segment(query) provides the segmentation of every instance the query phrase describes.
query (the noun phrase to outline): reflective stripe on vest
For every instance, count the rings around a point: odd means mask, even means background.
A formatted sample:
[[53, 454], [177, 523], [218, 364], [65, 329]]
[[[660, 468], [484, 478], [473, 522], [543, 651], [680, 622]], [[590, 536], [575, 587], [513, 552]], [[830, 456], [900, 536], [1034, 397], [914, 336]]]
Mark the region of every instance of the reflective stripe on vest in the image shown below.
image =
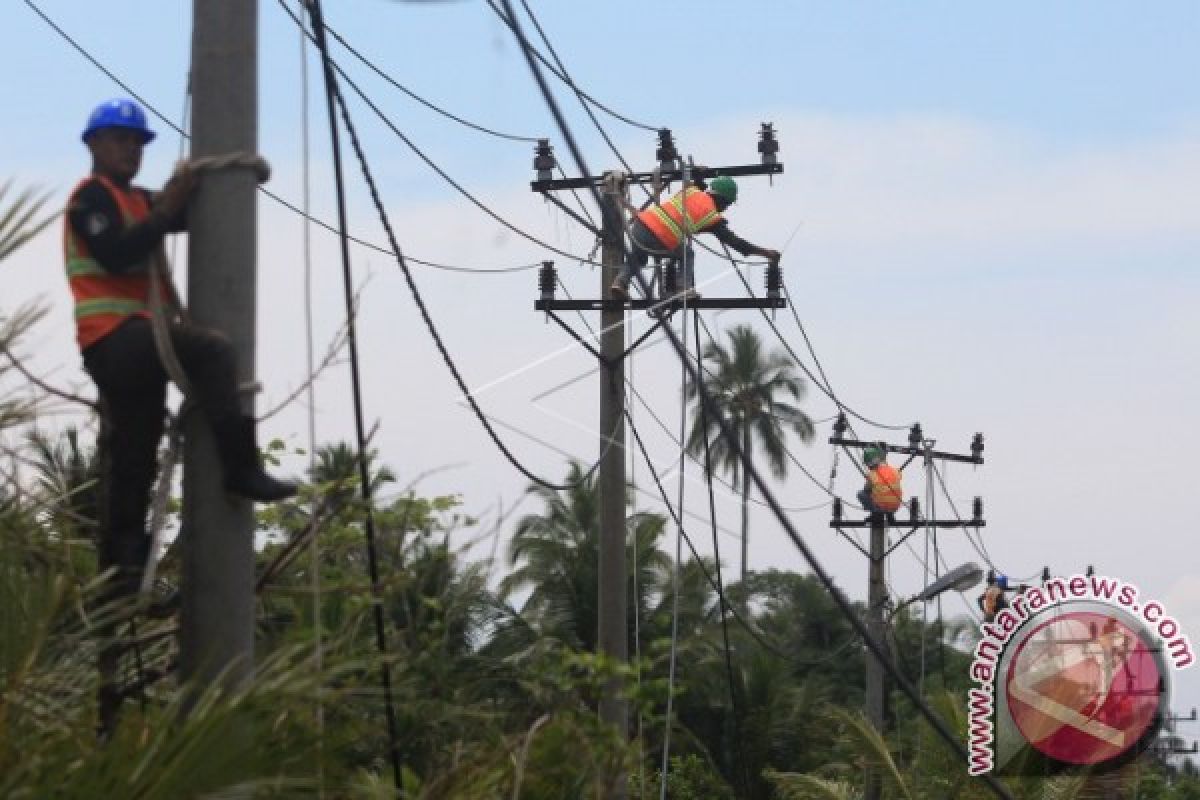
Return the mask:
[[[137, 265], [124, 274], [114, 274], [105, 269], [90, 253], [85, 242], [72, 228], [68, 217], [64, 226], [64, 260], [69, 285], [75, 300], [74, 316], [77, 329], [77, 340], [82, 350], [112, 332], [128, 315], [147, 315], [150, 288], [149, 263]], [[123, 225], [130, 226], [145, 220], [150, 214], [150, 204], [143, 192], [118, 187], [102, 176], [94, 175], [79, 184], [71, 194], [68, 211], [77, 193], [92, 180], [99, 182], [113, 198], [121, 214]]]
[[872, 503], [879, 509], [889, 512], [897, 510], [902, 504], [903, 497], [900, 472], [888, 464], [882, 464], [868, 472], [868, 481], [870, 485]]
[[685, 237], [705, 230], [721, 220], [714, 199], [706, 192], [694, 187], [690, 187], [684, 191], [678, 193], [666, 203], [653, 206], [639, 213], [638, 218], [651, 230], [667, 250], [675, 250]]

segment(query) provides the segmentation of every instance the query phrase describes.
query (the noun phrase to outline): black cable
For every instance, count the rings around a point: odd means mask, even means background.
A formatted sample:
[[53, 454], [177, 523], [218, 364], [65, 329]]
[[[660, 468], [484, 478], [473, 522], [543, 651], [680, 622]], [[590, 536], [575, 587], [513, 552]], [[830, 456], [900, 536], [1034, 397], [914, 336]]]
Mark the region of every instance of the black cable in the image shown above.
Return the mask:
[[[789, 309], [799, 329], [816, 366], [832, 396], [833, 392], [832, 386], [815, 351], [797, 311], [785, 281], [781, 280], [783, 291]], [[846, 411], [859, 420], [874, 427], [887, 430], [907, 430], [911, 425], [891, 425], [877, 422], [867, 418], [854, 410], [839, 403], [839, 408]], [[836, 403], [838, 398], [834, 398]]]
[[[678, 439], [639, 391], [630, 386], [630, 390], [635, 398], [673, 443], [677, 446], [682, 446]], [[832, 499], [813, 506], [785, 507], [787, 512], [806, 513], [827, 507], [832, 503]], [[735, 486], [713, 474], [713, 478], [725, 488], [731, 491], [736, 491]], [[699, 466], [704, 466], [699, 459], [689, 453], [687, 457]], [[751, 497], [750, 502], [762, 506], [766, 506], [761, 500]], [[824, 487], [820, 487], [824, 490], [829, 491]]]
[[377, 646], [381, 656], [380, 666], [394, 785], [398, 792], [403, 790], [401, 755], [399, 748], [396, 717], [392, 694], [390, 665], [377, 558], [372, 491], [366, 448], [366, 436], [357, 345], [353, 285], [346, 228], [346, 204], [337, 115], [335, 106], [336, 82], [325, 38], [320, 0], [307, 0], [306, 6], [311, 18], [316, 40], [322, 59], [332, 150], [338, 214], [346, 317], [346, 337], [350, 361], [360, 486], [360, 491], [365, 507], [365, 527], [368, 567], [374, 600], [372, 604]]
[[[406, 256], [407, 261], [439, 270], [471, 274], [500, 274], [530, 271], [541, 267], [540, 262], [497, 268], [486, 268], [468, 267], [427, 261], [410, 256]], [[288, 201], [276, 195], [260, 185], [258, 190], [279, 204], [330, 232], [340, 234], [336, 228], [320, 219], [305, 212]], [[390, 256], [394, 255], [392, 251], [384, 247], [346, 233], [349, 241], [379, 253]]]
[[[848, 601], [836, 587], [832, 579], [796, 530], [776, 499], [768, 484], [742, 450], [727, 422], [718, 415], [716, 419], [731, 451], [742, 459], [745, 475], [753, 480], [763, 497], [768, 501], [781, 525], [844, 615], [863, 639], [871, 653], [893, 678], [901, 689], [964, 763], [969, 763], [969, 753], [964, 745], [946, 723], [924, 700], [893, 662], [885, 644], [876, 641], [866, 626], [854, 613]], [[531, 49], [512, 10], [510, 0], [501, 0], [512, 22], [512, 30], [520, 45], [545, 101], [553, 114], [581, 174], [591, 174], [570, 130], [531, 53]], [[674, 331], [668, 326], [664, 326], [664, 331], [692, 381], [696, 383], [700, 399], [715, 416], [719, 412], [715, 402], [705, 389]], [[977, 776], [999, 797], [1014, 800], [1007, 788], [992, 774]], [[634, 275], [644, 292], [647, 288], [644, 275]], [[601, 200], [595, 186], [590, 186], [598, 205]]]
[[[461, 392], [477, 418], [496, 446], [514, 468], [535, 484], [553, 490], [570, 490], [586, 482], [598, 467], [603, 458], [603, 453], [581, 477], [579, 481], [559, 484], [543, 479], [528, 469], [514, 456], [495, 431], [475, 399], [450, 355], [435, 325], [416, 284], [395, 235], [361, 144], [335, 77], [331, 85], [331, 91], [336, 101], [373, 202], [392, 248], [392, 253], [400, 267], [429, 334]], [[330, 60], [330, 71], [336, 70], [336, 65]], [[612, 436], [607, 446], [611, 446]]]
[[721, 602], [741, 628], [746, 631], [758, 645], [781, 660], [791, 663], [792, 659], [779, 648], [765, 639], [763, 634], [757, 630], [739, 614], [735, 606], [727, 600], [720, 585], [706, 568], [701, 557], [683, 525], [681, 516], [670, 502], [665, 489], [641, 438], [640, 433], [626, 409], [624, 416], [641, 454], [659, 491], [661, 499], [674, 523], [680, 531], [705, 579], [717, 594]]
[[[420, 159], [441, 178], [478, 209], [498, 223], [515, 234], [544, 249], [573, 260], [600, 266], [599, 262], [595, 262], [578, 256], [548, 243], [530, 234], [509, 221], [477, 198], [420, 149], [367, 95], [336, 61], [330, 58], [331, 67], [373, 113]], [[279, 0], [280, 8], [312, 39], [314, 34], [306, 31], [301, 22], [283, 0]]]
[[[735, 725], [735, 744], [740, 770], [738, 770], [744, 796], [749, 795], [749, 781], [748, 770], [742, 747], [742, 730], [743, 716], [734, 675], [728, 629], [719, 543], [717, 534], [715, 500], [712, 477], [711, 450], [708, 434], [707, 410], [701, 406], [701, 426], [704, 437], [704, 466], [706, 474], [713, 548], [726, 667]], [[693, 325], [697, 347], [696, 358], [698, 367], [702, 367], [702, 358], [699, 343], [699, 311], [693, 311]]]
[[983, 543], [983, 537], [976, 532], [976, 537], [971, 536], [970, 529], [959, 512], [936, 463], [931, 466], [934, 473], [957, 521], [962, 524], [967, 540], [993, 571], [1000, 572]]
[[[62, 38], [95, 67], [132, 98], [137, 101], [167, 126], [186, 139], [190, 139], [190, 134], [148, 101], [94, 57], [30, 0], [24, 0], [25, 4]], [[539, 268], [540, 262], [503, 268], [476, 268], [432, 262], [409, 256], [408, 261], [432, 268], [463, 273], [496, 274], [527, 271]], [[305, 218], [330, 232], [341, 235], [337, 228], [304, 211], [260, 184], [257, 191], [294, 213]], [[346, 233], [350, 241], [383, 254], [392, 255], [390, 250]]]
[[[579, 88], [565, 72], [560, 71], [546, 59], [542, 53], [530, 45], [530, 52], [557, 78], [568, 86], [578, 95], [594, 107], [619, 120], [633, 127], [652, 132], [657, 132], [661, 126], [653, 126], [638, 122], [613, 110]], [[490, 7], [511, 30], [513, 30], [512, 24], [504, 13], [497, 6], [494, 0], [487, 0]], [[511, 12], [511, 8], [507, 10]]]
[[400, 83], [363, 55], [335, 30], [327, 26], [326, 31], [330, 35], [349, 52], [363, 64], [388, 83], [414, 100], [435, 112], [464, 126], [495, 137], [512, 141], [535, 143], [539, 141], [539, 137], [533, 137], [504, 133], [472, 122], [454, 114], [438, 106], [417, 94]]
[[[581, 106], [609, 148], [629, 174], [634, 171], [617, 147], [607, 132], [596, 117], [582, 92], [571, 79], [563, 61], [561, 60], [526, 0], [521, 0], [522, 6], [554, 61], [557, 65], [564, 80], [573, 90], [580, 102]], [[649, 190], [642, 186], [648, 197], [652, 196]]]
[[[838, 497], [831, 489], [820, 482], [797, 458], [785, 445], [784, 450], [790, 461], [813, 483], [832, 498]], [[706, 323], [701, 321], [711, 346], [717, 346], [716, 340]], [[785, 509], [790, 511], [795, 510], [815, 510], [815, 508], [822, 508], [829, 504], [825, 503], [812, 509]], [[804, 365], [797, 360], [797, 365], [804, 369]], [[711, 376], [712, 374], [708, 369], [703, 370]], [[811, 377], [811, 373], [805, 370], [806, 373]]]

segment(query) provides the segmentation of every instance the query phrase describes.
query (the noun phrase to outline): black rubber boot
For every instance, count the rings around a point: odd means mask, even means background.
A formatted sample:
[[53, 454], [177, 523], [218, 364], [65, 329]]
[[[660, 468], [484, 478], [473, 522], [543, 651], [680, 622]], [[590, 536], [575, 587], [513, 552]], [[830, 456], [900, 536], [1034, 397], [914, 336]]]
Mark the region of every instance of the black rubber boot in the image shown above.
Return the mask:
[[223, 464], [225, 490], [260, 503], [272, 503], [294, 496], [298, 489], [296, 484], [276, 479], [266, 473], [261, 464], [255, 435], [256, 423], [252, 417], [244, 416], [214, 427], [218, 448]]

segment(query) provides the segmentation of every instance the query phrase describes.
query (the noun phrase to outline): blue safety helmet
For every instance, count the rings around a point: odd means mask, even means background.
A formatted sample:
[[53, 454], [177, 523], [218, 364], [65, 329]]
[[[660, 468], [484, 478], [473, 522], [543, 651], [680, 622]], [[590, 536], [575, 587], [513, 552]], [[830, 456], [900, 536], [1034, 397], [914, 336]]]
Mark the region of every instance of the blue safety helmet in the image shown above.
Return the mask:
[[81, 137], [85, 143], [92, 134], [99, 130], [107, 128], [125, 128], [137, 131], [141, 134], [143, 144], [149, 143], [157, 136], [148, 126], [145, 112], [137, 102], [123, 98], [116, 98], [99, 105], [92, 111]]
[[1006, 590], [1009, 588], [1009, 584], [1007, 576], [1002, 574], [997, 574], [995, 580], [995, 585], [1002, 590]]

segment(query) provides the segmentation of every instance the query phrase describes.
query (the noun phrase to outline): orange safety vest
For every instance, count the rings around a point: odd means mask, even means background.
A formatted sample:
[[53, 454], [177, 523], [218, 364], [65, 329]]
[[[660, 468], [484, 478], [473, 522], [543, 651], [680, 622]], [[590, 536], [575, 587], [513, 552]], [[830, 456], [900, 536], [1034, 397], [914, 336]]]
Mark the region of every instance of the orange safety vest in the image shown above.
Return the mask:
[[653, 233], [666, 250], [672, 251], [678, 248], [685, 236], [701, 232], [720, 222], [722, 218], [711, 195], [694, 186], [678, 193], [665, 203], [652, 206], [638, 213], [638, 219]]
[[872, 503], [879, 509], [886, 512], [893, 512], [901, 506], [903, 499], [900, 471], [887, 464], [882, 464], [868, 472], [867, 478], [869, 483]]
[[[114, 274], [105, 269], [89, 252], [85, 242], [73, 229], [68, 217], [64, 226], [64, 257], [69, 286], [74, 297], [77, 340], [81, 351], [109, 334], [131, 315], [149, 317], [150, 277], [151, 259], [126, 274]], [[103, 176], [95, 175], [83, 181], [73, 190], [68, 205], [69, 209], [79, 191], [91, 180], [98, 180], [115, 199], [125, 225], [129, 226], [147, 219], [151, 210], [146, 194], [138, 190], [120, 188]], [[163, 297], [168, 297], [164, 286]]]

